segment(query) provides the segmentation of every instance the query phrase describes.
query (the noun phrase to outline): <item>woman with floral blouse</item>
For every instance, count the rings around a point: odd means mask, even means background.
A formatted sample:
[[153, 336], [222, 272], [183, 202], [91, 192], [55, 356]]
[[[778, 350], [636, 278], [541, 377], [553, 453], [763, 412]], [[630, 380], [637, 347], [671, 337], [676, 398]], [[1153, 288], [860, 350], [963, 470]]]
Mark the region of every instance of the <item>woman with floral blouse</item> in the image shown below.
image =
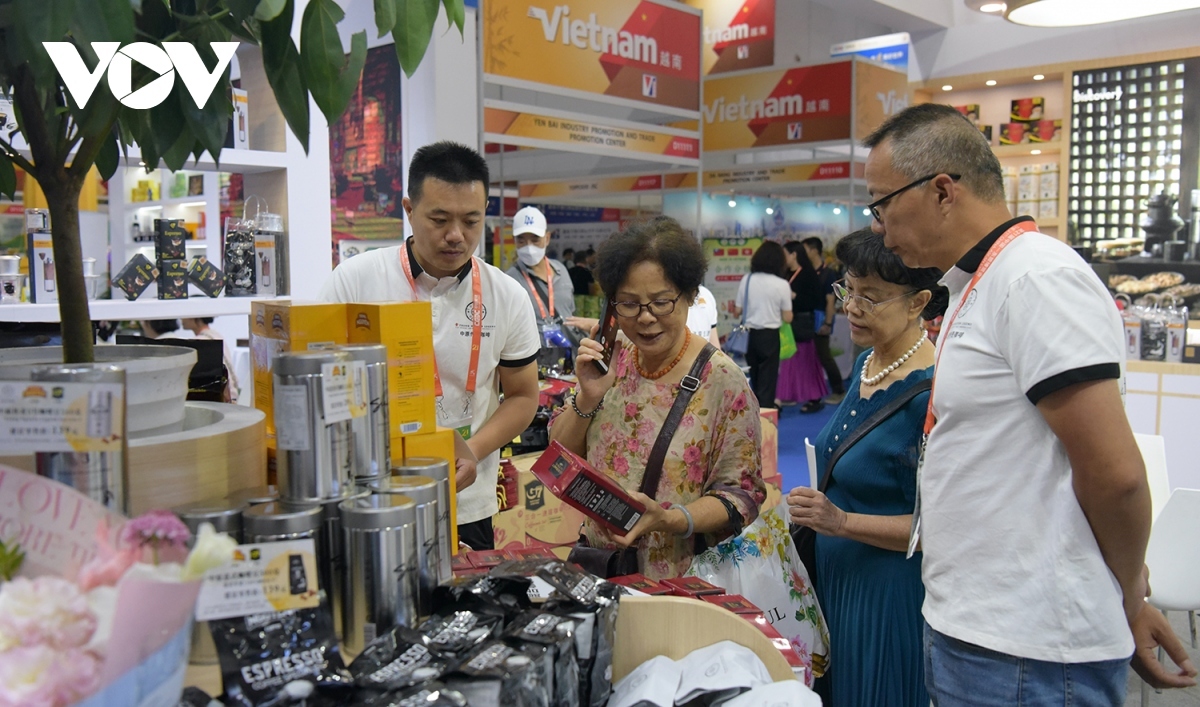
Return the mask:
[[598, 253], [597, 280], [616, 309], [621, 332], [608, 374], [603, 376], [594, 362], [603, 357], [600, 345], [592, 339], [582, 340], [576, 362], [578, 389], [552, 421], [551, 438], [584, 457], [597, 469], [619, 483], [648, 510], [625, 537], [612, 536], [589, 520], [584, 530], [591, 547], [613, 548], [637, 545], [640, 572], [653, 580], [680, 576], [690, 567], [698, 534], [710, 545], [735, 533], [755, 520], [766, 494], [761, 472], [759, 409], [740, 368], [722, 352], [716, 351], [702, 371], [699, 384], [670, 443], [654, 500], [639, 493], [648, 457], [684, 379], [707, 342], [690, 334], [686, 319], [706, 269], [703, 249], [674, 219], [663, 217], [633, 226], [609, 239]]

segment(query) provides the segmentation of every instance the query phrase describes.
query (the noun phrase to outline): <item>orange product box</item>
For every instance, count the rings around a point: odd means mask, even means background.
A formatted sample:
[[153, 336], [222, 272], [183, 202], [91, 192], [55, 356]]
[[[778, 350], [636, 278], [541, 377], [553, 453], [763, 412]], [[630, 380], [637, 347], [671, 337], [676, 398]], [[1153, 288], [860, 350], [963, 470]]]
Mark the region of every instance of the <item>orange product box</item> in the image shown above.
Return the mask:
[[433, 335], [431, 306], [427, 301], [378, 304], [347, 304], [345, 312], [348, 343], [361, 344], [365, 343], [384, 344], [388, 350], [388, 397], [391, 437], [436, 432]]
[[402, 458], [431, 457], [449, 460], [451, 472], [450, 497], [450, 523], [452, 551], [457, 555], [458, 549], [456, 499], [456, 488], [453, 482], [457, 456], [456, 445], [461, 439], [453, 429], [436, 426], [436, 431], [424, 434], [409, 435], [401, 437], [392, 436], [392, 449], [400, 454]]
[[346, 305], [337, 303], [300, 303], [288, 300], [258, 300], [251, 303], [249, 334], [249, 346], [251, 355], [252, 387], [255, 407], [265, 413], [268, 437], [274, 435], [273, 401], [274, 383], [272, 371], [272, 360], [281, 353], [327, 349], [347, 344]]
[[549, 447], [534, 464], [532, 472], [556, 496], [564, 502], [578, 509], [616, 534], [623, 535], [633, 528], [645, 511], [644, 507], [630, 496], [619, 484], [600, 473], [583, 459], [556, 442], [552, 442]]
[[734, 594], [718, 594], [714, 595], [703, 595], [699, 597], [702, 600], [722, 607], [736, 614], [743, 615], [762, 615], [762, 610], [757, 607], [743, 596]]

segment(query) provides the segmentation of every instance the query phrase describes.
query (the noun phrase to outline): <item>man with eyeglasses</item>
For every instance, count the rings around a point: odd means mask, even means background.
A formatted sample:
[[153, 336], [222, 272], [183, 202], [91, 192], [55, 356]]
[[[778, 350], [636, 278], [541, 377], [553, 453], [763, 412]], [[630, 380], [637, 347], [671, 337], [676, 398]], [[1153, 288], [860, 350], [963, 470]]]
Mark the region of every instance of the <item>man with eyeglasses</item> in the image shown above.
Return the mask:
[[[910, 550], [921, 544], [926, 595], [926, 683], [935, 705], [1123, 704], [1130, 656], [1138, 673], [1157, 686], [1191, 685], [1195, 670], [1160, 613], [1148, 606], [1144, 558], [1150, 527], [1150, 500], [1144, 465], [1123, 408], [1124, 352], [1122, 323], [1103, 283], [1067, 245], [1038, 232], [1032, 218], [1011, 218], [1004, 197], [1000, 165], [982, 134], [952, 107], [925, 103], [891, 117], [864, 142], [871, 149], [865, 172], [875, 229], [908, 267], [939, 267], [951, 304], [939, 338]], [[1160, 639], [1182, 669], [1174, 675], [1165, 670], [1150, 651]]]

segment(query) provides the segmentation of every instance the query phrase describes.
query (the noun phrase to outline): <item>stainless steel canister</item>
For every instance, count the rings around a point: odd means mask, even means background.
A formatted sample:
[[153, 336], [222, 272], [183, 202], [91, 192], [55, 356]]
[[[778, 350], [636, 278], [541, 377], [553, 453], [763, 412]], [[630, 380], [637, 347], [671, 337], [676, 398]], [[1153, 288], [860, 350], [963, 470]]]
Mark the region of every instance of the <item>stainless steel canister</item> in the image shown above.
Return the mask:
[[432, 614], [433, 591], [440, 584], [438, 575], [442, 548], [438, 518], [439, 512], [437, 483], [433, 478], [422, 476], [394, 476], [385, 492], [404, 495], [412, 499], [416, 505], [416, 528], [418, 563], [418, 584], [417, 609], [420, 616], [425, 617]]
[[[210, 523], [217, 532], [226, 533], [240, 544], [242, 536], [242, 505], [226, 499], [218, 499], [193, 503], [172, 509], [195, 536], [203, 523]], [[189, 661], [194, 664], [203, 665], [213, 665], [218, 663], [217, 653], [207, 622], [198, 622], [192, 632], [192, 641]]]
[[[86, 416], [87, 436], [91, 438], [102, 438], [119, 433], [119, 450], [103, 452], [42, 452], [35, 455], [36, 473], [65, 484], [113, 511], [130, 516], [128, 505], [126, 410], [124, 393], [125, 371], [115, 366], [92, 364], [71, 364], [34, 367], [30, 373], [30, 380], [46, 382], [95, 383], [120, 384], [123, 393], [115, 395], [110, 391], [97, 390], [88, 395]], [[114, 430], [113, 418], [120, 420], [120, 430]]]
[[[308, 539], [313, 538], [319, 589], [325, 591], [324, 607], [329, 611], [329, 584], [332, 574], [328, 558], [324, 555], [318, 537], [321, 527], [321, 511], [320, 507], [290, 508], [276, 502], [247, 507], [243, 512], [243, 537], [246, 544]], [[306, 576], [300, 580], [309, 581]]]
[[368, 406], [368, 415], [352, 420], [352, 430], [354, 437], [354, 467], [353, 474], [356, 479], [388, 475], [391, 465], [391, 447], [390, 443], [387, 351], [387, 347], [381, 344], [355, 344], [341, 347], [337, 350], [348, 353], [354, 360], [364, 362], [366, 369], [366, 395]]
[[348, 496], [314, 502], [304, 502], [280, 501], [283, 508], [319, 508], [321, 512], [321, 529], [317, 536], [318, 556], [327, 558], [327, 573], [320, 568], [322, 584], [330, 599], [330, 605], [333, 612], [335, 631], [340, 639], [343, 634], [341, 612], [342, 602], [343, 580], [345, 572], [345, 562], [339, 505], [344, 501], [369, 497], [372, 491], [354, 488]]
[[393, 475], [400, 476], [426, 476], [437, 482], [438, 490], [439, 566], [437, 577], [439, 583], [448, 581], [452, 578], [451, 564], [452, 558], [450, 518], [451, 514], [450, 502], [451, 485], [453, 481], [451, 466], [447, 460], [435, 457], [409, 457], [392, 469]]
[[350, 354], [334, 351], [282, 353], [274, 359], [274, 407], [277, 449], [277, 476], [281, 498], [290, 501], [315, 501], [342, 497], [351, 485], [353, 449], [350, 419], [326, 424], [324, 406], [322, 366], [326, 364], [349, 363]]
[[229, 494], [227, 498], [232, 504], [245, 507], [273, 502], [279, 500], [279, 495], [277, 487], [273, 485], [253, 487], [238, 490]]
[[399, 494], [382, 494], [344, 502], [340, 505], [347, 564], [343, 602], [344, 645], [348, 651], [359, 652], [377, 636], [398, 625], [415, 627], [418, 619], [415, 602], [417, 592], [416, 505], [410, 498]]

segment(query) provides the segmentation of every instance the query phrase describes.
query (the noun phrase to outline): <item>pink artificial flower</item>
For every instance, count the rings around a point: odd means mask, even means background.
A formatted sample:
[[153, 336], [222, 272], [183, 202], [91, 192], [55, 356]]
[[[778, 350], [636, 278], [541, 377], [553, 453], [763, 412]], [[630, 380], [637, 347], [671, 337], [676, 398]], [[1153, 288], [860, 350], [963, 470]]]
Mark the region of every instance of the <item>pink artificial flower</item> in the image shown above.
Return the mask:
[[109, 541], [109, 530], [107, 521], [102, 519], [96, 529], [96, 539], [97, 555], [89, 561], [81, 568], [78, 580], [81, 589], [86, 592], [100, 586], [114, 586], [124, 574], [141, 556], [141, 548], [136, 546], [125, 547], [118, 550]]
[[153, 563], [158, 564], [160, 550], [173, 550], [179, 553], [186, 553], [186, 545], [192, 536], [186, 525], [179, 518], [169, 511], [155, 510], [133, 519], [126, 523], [121, 533], [120, 542], [123, 546], [140, 548], [149, 547], [153, 554]]
[[13, 647], [45, 645], [57, 649], [77, 648], [86, 645], [96, 630], [97, 620], [90, 608], [86, 598], [76, 585], [58, 577], [44, 576], [32, 580], [20, 577], [0, 585], [0, 647]]
[[97, 690], [100, 682], [100, 662], [95, 655], [87, 651], [72, 649], [59, 652], [46, 645], [16, 647], [0, 654], [0, 707], [61, 707], [75, 703]]

